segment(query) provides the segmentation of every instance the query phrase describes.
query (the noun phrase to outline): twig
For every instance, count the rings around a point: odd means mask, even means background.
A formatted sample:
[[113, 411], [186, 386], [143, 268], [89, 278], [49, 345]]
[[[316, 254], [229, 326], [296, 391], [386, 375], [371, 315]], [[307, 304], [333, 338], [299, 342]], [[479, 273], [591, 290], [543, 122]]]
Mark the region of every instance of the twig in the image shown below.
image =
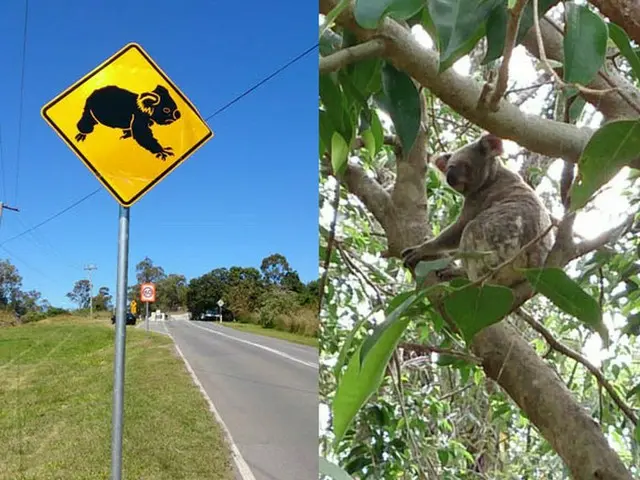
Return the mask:
[[635, 214], [630, 214], [622, 223], [617, 226], [610, 229], [590, 240], [586, 240], [576, 245], [574, 254], [571, 256], [570, 261], [592, 251], [600, 248], [617, 238], [625, 234], [632, 226], [634, 222]]
[[615, 87], [603, 90], [592, 89], [578, 84], [568, 84], [562, 80], [555, 70], [551, 66], [547, 58], [543, 42], [538, 15], [538, 0], [532, 0], [534, 13], [533, 14], [534, 27], [539, 53], [540, 59], [546, 70], [550, 73], [561, 88], [565, 88], [569, 86], [577, 88], [581, 93], [599, 96], [603, 96], [610, 93], [619, 92], [619, 88]]
[[442, 355], [446, 355], [458, 358], [474, 364], [481, 364], [482, 360], [478, 357], [472, 354], [456, 350], [410, 342], [402, 342], [397, 347], [414, 352], [421, 356], [425, 356], [431, 353], [437, 353]]
[[[401, 411], [405, 421], [405, 426], [411, 449], [413, 454], [413, 458], [417, 460], [416, 465], [421, 476], [420, 478], [426, 480], [433, 477], [427, 476], [421, 463], [422, 455], [420, 454], [421, 450], [411, 428], [409, 415], [406, 410], [402, 385], [402, 378], [399, 358], [396, 350], [393, 357], [393, 362], [396, 368], [395, 382], [393, 382], [398, 398]], [[427, 459], [427, 463], [431, 471], [432, 475], [436, 473], [434, 468]], [[394, 380], [393, 370], [390, 370], [392, 381]]]
[[601, 371], [579, 353], [573, 350], [557, 340], [548, 329], [522, 308], [519, 308], [516, 313], [530, 325], [535, 330], [542, 335], [550, 346], [557, 351], [578, 362], [592, 373], [600, 385], [605, 388], [613, 400], [634, 425], [638, 425], [638, 420], [632, 409], [623, 401], [610, 383], [606, 379]]
[[498, 76], [495, 87], [489, 100], [489, 109], [494, 112], [498, 110], [500, 101], [506, 92], [508, 84], [509, 69], [509, 65], [512, 54], [516, 44], [516, 38], [520, 23], [521, 15], [528, 0], [518, 0], [511, 10], [506, 32], [503, 57], [502, 62], [499, 69]]
[[363, 282], [370, 286], [374, 291], [377, 297], [378, 306], [383, 303], [381, 292], [388, 296], [393, 296], [393, 294], [385, 291], [371, 281], [364, 272], [361, 271], [348, 256], [342, 247], [338, 243], [337, 248], [341, 257], [352, 274], [361, 281], [361, 285], [364, 287]]
[[514, 88], [510, 89], [505, 92], [505, 96], [513, 93], [517, 93], [533, 89], [536, 89], [549, 84], [554, 83], [552, 82], [541, 82], [543, 83], [538, 83], [530, 86]]
[[360, 44], [340, 50], [328, 56], [321, 58], [319, 64], [319, 70], [321, 74], [328, 73], [338, 70], [352, 63], [376, 56], [383, 53], [385, 44], [383, 40], [379, 38], [375, 38]]
[[326, 256], [325, 256], [323, 268], [323, 273], [319, 283], [319, 297], [318, 314], [321, 315], [323, 304], [324, 292], [328, 275], [329, 267], [335, 239], [335, 234], [337, 223], [341, 189], [341, 185], [340, 180], [336, 179], [335, 197], [333, 202], [334, 214], [330, 228], [330, 232], [327, 244]]

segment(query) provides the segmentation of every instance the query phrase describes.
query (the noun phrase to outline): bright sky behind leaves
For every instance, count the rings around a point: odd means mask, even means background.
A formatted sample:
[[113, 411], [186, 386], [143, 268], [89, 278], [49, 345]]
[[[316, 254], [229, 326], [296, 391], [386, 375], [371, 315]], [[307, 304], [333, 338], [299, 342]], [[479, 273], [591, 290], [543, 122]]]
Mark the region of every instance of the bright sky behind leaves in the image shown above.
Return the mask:
[[[317, 42], [316, 30], [308, 28], [317, 18], [317, 4], [287, 0], [273, 3], [245, 2], [240, 12], [235, 3], [214, 1], [156, 2], [101, 1], [29, 2], [20, 154], [18, 147], [25, 0], [11, 0], [0, 5], [0, 38], [3, 72], [0, 77], [2, 153], [3, 168], [0, 172], [0, 200], [22, 212], [5, 211], [0, 230], [0, 243], [53, 215], [101, 185], [39, 115], [42, 106], [127, 43], [138, 42], [198, 108], [205, 118]], [[275, 252], [283, 253], [305, 282], [318, 278], [317, 233], [318, 205], [317, 148], [317, 49], [212, 119], [209, 124], [216, 136], [131, 208], [129, 283], [135, 282], [134, 265], [147, 255], [168, 273], [180, 273], [192, 278], [218, 267], [259, 266], [261, 259]], [[99, 268], [93, 273], [95, 289], [107, 285], [115, 295], [118, 212], [116, 201], [104, 190], [36, 231], [4, 244], [0, 257], [9, 257], [23, 275], [23, 289], [37, 289], [54, 305], [71, 307], [65, 296], [76, 280], [86, 277], [82, 267], [91, 262]]]

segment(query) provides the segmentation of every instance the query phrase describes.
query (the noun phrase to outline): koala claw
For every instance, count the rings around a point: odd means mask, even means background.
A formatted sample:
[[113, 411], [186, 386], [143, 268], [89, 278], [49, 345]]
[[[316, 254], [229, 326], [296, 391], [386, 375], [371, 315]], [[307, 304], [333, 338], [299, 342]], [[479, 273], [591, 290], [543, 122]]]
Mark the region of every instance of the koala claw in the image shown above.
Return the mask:
[[80, 142], [81, 141], [85, 140], [87, 135], [82, 133], [78, 133], [75, 137], [76, 141]]
[[174, 154], [172, 151], [172, 147], [167, 147], [162, 149], [162, 151], [155, 154], [156, 157], [161, 159], [164, 161], [169, 156], [173, 156]]
[[423, 257], [421, 250], [419, 246], [410, 247], [402, 251], [401, 254], [404, 264], [406, 268], [414, 268], [417, 264]]

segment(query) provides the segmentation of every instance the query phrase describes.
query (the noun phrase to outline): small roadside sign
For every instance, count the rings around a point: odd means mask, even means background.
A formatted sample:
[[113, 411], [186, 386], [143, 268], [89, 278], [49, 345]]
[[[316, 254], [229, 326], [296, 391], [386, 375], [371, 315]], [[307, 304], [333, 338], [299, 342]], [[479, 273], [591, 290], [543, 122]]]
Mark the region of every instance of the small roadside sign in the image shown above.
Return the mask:
[[218, 306], [221, 307], [224, 305], [224, 302], [221, 298], [217, 303]]
[[134, 300], [132, 300], [130, 305], [130, 309], [131, 313], [135, 315], [137, 312], [137, 302]]
[[142, 302], [147, 303], [151, 303], [156, 301], [156, 292], [155, 285], [151, 283], [146, 283], [141, 285], [140, 290], [140, 298]]
[[123, 207], [131, 206], [212, 137], [213, 133], [191, 102], [137, 43], [130, 43], [61, 93], [42, 108], [41, 115]]

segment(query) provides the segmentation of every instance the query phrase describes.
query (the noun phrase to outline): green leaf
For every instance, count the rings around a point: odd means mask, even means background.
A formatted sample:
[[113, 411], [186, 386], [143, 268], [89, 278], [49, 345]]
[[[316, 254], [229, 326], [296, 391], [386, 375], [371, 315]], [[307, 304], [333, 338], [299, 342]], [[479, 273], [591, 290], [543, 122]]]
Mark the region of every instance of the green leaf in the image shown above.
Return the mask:
[[585, 85], [591, 82], [604, 63], [607, 45], [608, 35], [607, 25], [599, 15], [593, 12], [585, 5], [581, 5], [571, 2], [566, 2], [566, 34], [564, 38], [564, 82]]
[[[499, 58], [503, 55], [505, 39], [509, 14], [507, 6], [501, 1], [491, 12], [487, 20], [486, 28], [487, 44], [487, 51], [482, 63], [484, 65]], [[520, 44], [533, 25], [533, 4], [530, 0], [524, 8], [521, 15], [518, 31], [516, 38], [516, 46]], [[557, 4], [557, 0], [539, 0], [538, 9], [539, 16], [544, 15], [553, 5]]]
[[415, 269], [416, 281], [417, 284], [422, 284], [427, 276], [430, 272], [435, 271], [441, 270], [448, 266], [452, 262], [453, 258], [449, 257], [442, 258], [430, 261], [422, 261], [417, 264]]
[[347, 68], [347, 70], [352, 78], [353, 83], [363, 96], [368, 97], [369, 95], [378, 91], [380, 87], [380, 74], [383, 62], [380, 58], [373, 58], [359, 61], [354, 63]]
[[347, 355], [355, 337], [355, 336], [362, 326], [370, 317], [368, 316], [364, 316], [358, 320], [358, 321], [351, 330], [346, 337], [340, 349], [340, 351], [333, 369], [336, 382], [339, 382], [340, 378], [342, 374], [342, 369], [344, 365]]
[[594, 132], [586, 146], [578, 162], [579, 174], [571, 189], [570, 197], [572, 211], [582, 208], [599, 188], [613, 178], [621, 168], [637, 157], [640, 150], [640, 120], [621, 120], [607, 123]]
[[397, 307], [389, 312], [386, 319], [375, 327], [372, 332], [364, 341], [360, 349], [360, 367], [364, 363], [370, 351], [379, 341], [388, 329], [392, 327], [407, 311], [413, 304], [422, 299], [422, 294], [418, 294], [412, 293]]
[[626, 395], [626, 399], [629, 400], [632, 396], [636, 395], [640, 396], [640, 383], [637, 383]]
[[640, 423], [637, 424], [634, 431], [634, 435], [636, 443], [640, 444]]
[[445, 297], [444, 302], [445, 310], [458, 326], [462, 332], [466, 342], [470, 343], [474, 335], [486, 327], [498, 322], [511, 311], [513, 300], [513, 294], [509, 288], [493, 285], [486, 285], [482, 286], [468, 286], [456, 291]]
[[405, 152], [409, 152], [413, 145], [417, 136], [420, 125], [421, 113], [419, 92], [411, 79], [407, 74], [396, 69], [390, 63], [385, 63], [382, 73], [382, 83], [384, 95], [384, 105], [392, 120], [403, 148]]
[[605, 343], [608, 343], [608, 333], [602, 321], [602, 313], [598, 302], [584, 290], [560, 268], [554, 267], [550, 268], [541, 268], [521, 269], [536, 292], [545, 296], [561, 310], [568, 314], [573, 316], [595, 331], [599, 333]]
[[[376, 390], [382, 381], [386, 365], [390, 358], [410, 320], [402, 317], [398, 314], [393, 317], [393, 322], [388, 322], [391, 316], [385, 321], [383, 330], [367, 353], [365, 358], [361, 363], [361, 351], [363, 344], [350, 359], [349, 363], [337, 387], [332, 407], [333, 419], [333, 432], [335, 436], [334, 446], [339, 443], [359, 410]], [[414, 295], [403, 302], [404, 310], [419, 297]]]
[[377, 113], [373, 110], [371, 121], [371, 131], [374, 137], [375, 141], [375, 154], [377, 154], [382, 148], [384, 144], [384, 131], [381, 123]]
[[625, 31], [616, 24], [610, 22], [606, 25], [608, 26], [609, 36], [617, 46], [621, 53], [628, 61], [635, 75], [636, 79], [640, 80], [640, 58], [631, 46], [629, 37]]
[[578, 96], [572, 102], [569, 108], [569, 119], [571, 123], [575, 123], [582, 113], [586, 104], [586, 100], [582, 96]]
[[319, 459], [319, 473], [328, 476], [333, 480], [354, 480], [347, 472], [337, 465], [325, 459], [324, 457], [320, 456]]
[[349, 149], [348, 145], [340, 133], [334, 131], [331, 141], [331, 159], [333, 171], [336, 175], [341, 175], [346, 168]]
[[376, 150], [375, 139], [371, 129], [366, 129], [368, 130], [363, 131], [361, 135], [364, 145], [366, 149], [371, 157], [375, 156]]
[[319, 110], [319, 136], [321, 140], [321, 144], [324, 148], [321, 153], [322, 155], [326, 149], [328, 149], [331, 144], [331, 139], [334, 129], [328, 114], [327, 110]]
[[436, 35], [435, 39], [440, 56], [440, 62], [439, 71], [442, 72], [446, 70], [457, 60], [468, 53], [485, 33], [486, 22], [492, 10], [499, 4], [501, 0], [429, 0], [428, 9], [430, 20], [435, 27]]
[[354, 11], [354, 17], [359, 26], [366, 29], [376, 29], [384, 15], [388, 14], [399, 20], [404, 20], [412, 17], [418, 13], [424, 6], [424, 0], [356, 0]]

